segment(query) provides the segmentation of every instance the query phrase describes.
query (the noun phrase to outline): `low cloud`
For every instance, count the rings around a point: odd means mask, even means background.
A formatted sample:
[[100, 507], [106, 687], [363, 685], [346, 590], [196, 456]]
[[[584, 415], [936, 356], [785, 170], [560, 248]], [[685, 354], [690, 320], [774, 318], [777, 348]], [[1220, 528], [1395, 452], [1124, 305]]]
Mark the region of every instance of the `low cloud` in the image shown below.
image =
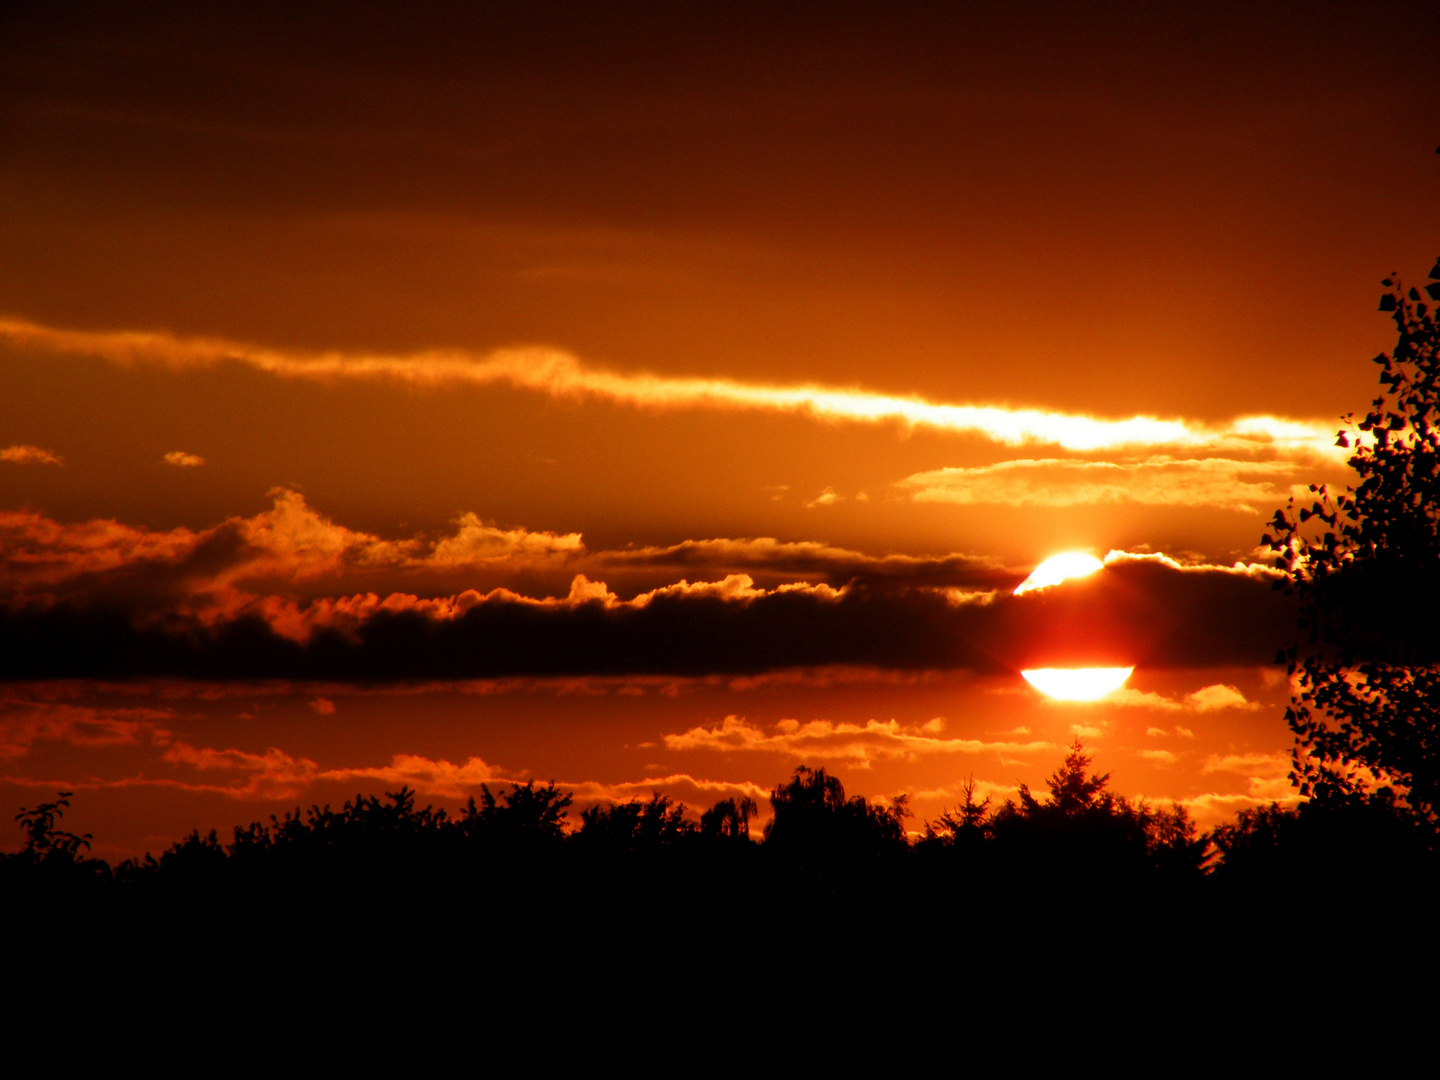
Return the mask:
[[1223, 755], [1213, 754], [1207, 757], [1202, 769], [1204, 773], [1225, 772], [1250, 777], [1270, 779], [1288, 775], [1292, 760], [1288, 753], [1247, 753]]
[[[1249, 701], [1236, 687], [1223, 684], [1214, 684], [1184, 695], [1168, 696], [1157, 693], [1124, 688], [1107, 695], [1103, 700], [1105, 704], [1154, 709], [1164, 711], [1177, 711], [1203, 713], [1226, 709], [1256, 710], [1261, 707], [1258, 703]], [[1176, 731], [1193, 738], [1193, 734], [1177, 726]], [[1155, 728], [1150, 728], [1148, 734], [1169, 734]]]
[[163, 458], [164, 462], [170, 465], [180, 467], [198, 467], [206, 464], [203, 457], [177, 450], [166, 453]]
[[171, 739], [167, 725], [173, 720], [170, 711], [150, 708], [105, 709], [7, 696], [0, 704], [0, 760], [26, 757], [36, 743], [55, 742], [89, 749], [146, 744], [164, 745]]
[[53, 452], [36, 446], [26, 444], [9, 446], [0, 449], [0, 461], [23, 465], [38, 464], [60, 466], [64, 464], [64, 459], [59, 455]]
[[1284, 781], [1278, 784], [1254, 784], [1249, 793], [1206, 793], [1178, 800], [1178, 804], [1187, 809], [1200, 828], [1208, 828], [1234, 818], [1239, 811], [1277, 803], [1283, 806], [1295, 806], [1301, 801], [1298, 790]]
[[715, 726], [698, 726], [682, 733], [664, 736], [664, 746], [671, 751], [704, 750], [726, 752], [772, 752], [803, 760], [837, 760], [863, 768], [878, 760], [901, 758], [912, 761], [929, 754], [1031, 753], [1058, 749], [1055, 744], [1041, 741], [1020, 742], [943, 738], [944, 722], [938, 718], [922, 725], [902, 725], [895, 721], [871, 720], [863, 724], [815, 720], [804, 723], [791, 719], [778, 721], [769, 731], [731, 714]]
[[1160, 455], [1136, 460], [1094, 461], [1071, 459], [1028, 459], [968, 468], [952, 467], [913, 474], [895, 485], [917, 502], [941, 502], [965, 505], [1058, 506], [1125, 504], [1157, 506], [1202, 506], [1252, 513], [1267, 513], [1288, 496], [1290, 483], [1298, 479], [1298, 461], [1250, 461], [1221, 458], [1182, 458]]

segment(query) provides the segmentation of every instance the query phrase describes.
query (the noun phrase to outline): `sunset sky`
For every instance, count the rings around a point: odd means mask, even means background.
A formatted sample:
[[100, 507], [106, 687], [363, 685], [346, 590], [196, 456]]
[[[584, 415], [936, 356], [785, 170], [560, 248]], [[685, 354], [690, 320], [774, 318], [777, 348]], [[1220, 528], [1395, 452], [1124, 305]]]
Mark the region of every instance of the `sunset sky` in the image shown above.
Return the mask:
[[[1433, 3], [1355, 4], [921, 4], [61, 5], [20, 0], [0, 10], [0, 818], [68, 789], [71, 826], [111, 860], [162, 848], [181, 836], [404, 785], [451, 809], [484, 784], [555, 779], [583, 803], [663, 792], [698, 809], [731, 795], [763, 796], [802, 763], [834, 771], [854, 795], [912, 795], [912, 829], [956, 804], [966, 778], [999, 802], [1050, 774], [1078, 734], [1121, 794], [1184, 803], [1204, 826], [1290, 793], [1285, 672], [1272, 658], [1295, 622], [1258, 542], [1294, 485], [1347, 481], [1339, 418], [1376, 395], [1374, 356], [1395, 340], [1376, 304], [1386, 274], [1421, 281], [1440, 247], [1440, 22]], [[1047, 699], [1021, 669], [1134, 665], [1126, 687], [1093, 704]], [[1070, 550], [1104, 560], [1090, 577], [1012, 595], [1039, 562]]]

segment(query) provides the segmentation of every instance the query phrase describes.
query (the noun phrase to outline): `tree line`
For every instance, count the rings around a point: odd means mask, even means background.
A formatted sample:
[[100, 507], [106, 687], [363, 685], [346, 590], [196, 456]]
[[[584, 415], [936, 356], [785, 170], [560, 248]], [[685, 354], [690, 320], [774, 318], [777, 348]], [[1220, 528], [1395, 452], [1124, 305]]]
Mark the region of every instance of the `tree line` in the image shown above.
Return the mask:
[[756, 838], [757, 805], [749, 798], [721, 800], [698, 815], [657, 791], [647, 800], [587, 807], [571, 822], [572, 796], [554, 785], [531, 782], [495, 792], [486, 786], [457, 814], [418, 803], [409, 788], [379, 796], [358, 795], [338, 809], [316, 805], [234, 828], [231, 841], [196, 831], [159, 854], [111, 865], [86, 853], [91, 839], [61, 828], [70, 792], [16, 815], [26, 840], [20, 851], [0, 856], [0, 890], [12, 897], [24, 893], [156, 898], [203, 893], [226, 897], [277, 890], [293, 893], [379, 889], [401, 882], [413, 890], [471, 887], [480, 880], [517, 875], [559, 889], [598, 889], [617, 896], [662, 880], [701, 886], [714, 878], [763, 884], [766, 890], [799, 898], [858, 897], [903, 886], [919, 891], [957, 887], [966, 880], [1049, 887], [1082, 894], [1140, 888], [1185, 894], [1261, 885], [1294, 889], [1351, 885], [1385, 886], [1400, 877], [1435, 874], [1435, 839], [1388, 790], [1362, 799], [1321, 800], [1243, 810], [1234, 820], [1203, 834], [1180, 804], [1160, 808], [1116, 794], [1077, 740], [1038, 796], [1022, 783], [1017, 798], [995, 806], [966, 783], [964, 803], [907, 833], [908, 799], [884, 803], [847, 795], [838, 777], [803, 766], [770, 793], [771, 815]]

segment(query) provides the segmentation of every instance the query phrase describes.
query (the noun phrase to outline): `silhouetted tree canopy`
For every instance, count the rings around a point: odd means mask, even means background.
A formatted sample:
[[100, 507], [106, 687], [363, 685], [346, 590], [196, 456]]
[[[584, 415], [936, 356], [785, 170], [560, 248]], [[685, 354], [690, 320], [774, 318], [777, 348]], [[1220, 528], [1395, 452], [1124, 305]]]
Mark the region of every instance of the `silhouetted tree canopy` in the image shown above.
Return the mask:
[[841, 782], [822, 768], [813, 770], [801, 765], [789, 783], [775, 787], [770, 796], [773, 814], [764, 831], [766, 849], [801, 861], [834, 859], [845, 856], [856, 859], [889, 854], [905, 849], [906, 840], [903, 822], [909, 815], [906, 796], [897, 797], [888, 807], [877, 805], [859, 796], [847, 799]]
[[1091, 879], [1140, 878], [1156, 872], [1199, 875], [1209, 837], [1200, 837], [1186, 810], [1177, 804], [1159, 810], [1142, 801], [1137, 803], [1108, 791], [1109, 774], [1090, 774], [1091, 759], [1077, 738], [1060, 767], [1046, 779], [1050, 798], [1041, 802], [1024, 783], [1020, 785], [1018, 802], [1007, 802], [994, 813], [987, 826], [1002, 857], [1030, 868]]
[[[1263, 537], [1289, 575], [1285, 588], [1300, 596], [1300, 638], [1282, 653], [1296, 686], [1285, 717], [1295, 735], [1292, 775], [1302, 794], [1322, 800], [1352, 799], [1385, 787], [1433, 831], [1440, 808], [1440, 611], [1440, 326], [1421, 292], [1389, 278], [1379, 309], [1390, 313], [1400, 334], [1393, 351], [1376, 356], [1382, 390], [1361, 420], [1347, 416], [1349, 429], [1339, 432], [1336, 445], [1354, 449], [1349, 461], [1360, 481], [1339, 495], [1312, 484], [1310, 506], [1298, 506], [1294, 497], [1272, 520], [1273, 531]], [[1432, 301], [1440, 300], [1439, 260], [1424, 291]]]

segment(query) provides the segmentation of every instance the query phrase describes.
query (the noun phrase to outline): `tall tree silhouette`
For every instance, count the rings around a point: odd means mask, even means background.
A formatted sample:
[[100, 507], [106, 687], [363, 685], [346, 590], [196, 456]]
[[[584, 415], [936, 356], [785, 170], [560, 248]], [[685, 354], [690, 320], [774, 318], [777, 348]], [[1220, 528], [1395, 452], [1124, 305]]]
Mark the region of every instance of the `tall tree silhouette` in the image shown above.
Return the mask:
[[[1336, 495], [1322, 485], [1310, 485], [1310, 506], [1299, 506], [1294, 498], [1272, 520], [1273, 531], [1263, 537], [1287, 573], [1286, 590], [1300, 597], [1300, 635], [1282, 654], [1296, 687], [1285, 717], [1295, 735], [1292, 775], [1302, 794], [1320, 799], [1353, 799], [1388, 787], [1432, 833], [1440, 806], [1440, 626], [1434, 614], [1440, 610], [1440, 330], [1433, 308], [1416, 288], [1405, 289], [1394, 277], [1386, 279], [1379, 310], [1389, 312], [1400, 334], [1393, 351], [1376, 356], [1382, 390], [1361, 420], [1349, 416], [1336, 444], [1354, 450], [1349, 460], [1360, 481]], [[1440, 264], [1437, 260], [1424, 291], [1432, 302], [1440, 299]]]
[[1042, 802], [1025, 783], [1019, 786], [1019, 802], [1008, 802], [994, 814], [989, 826], [1002, 856], [1013, 869], [1062, 874], [1085, 880], [1144, 877], [1158, 871], [1171, 876], [1199, 876], [1209, 840], [1198, 836], [1194, 823], [1181, 805], [1161, 810], [1107, 791], [1110, 774], [1090, 774], [1091, 758], [1077, 738], [1059, 768], [1046, 779], [1050, 798]]

